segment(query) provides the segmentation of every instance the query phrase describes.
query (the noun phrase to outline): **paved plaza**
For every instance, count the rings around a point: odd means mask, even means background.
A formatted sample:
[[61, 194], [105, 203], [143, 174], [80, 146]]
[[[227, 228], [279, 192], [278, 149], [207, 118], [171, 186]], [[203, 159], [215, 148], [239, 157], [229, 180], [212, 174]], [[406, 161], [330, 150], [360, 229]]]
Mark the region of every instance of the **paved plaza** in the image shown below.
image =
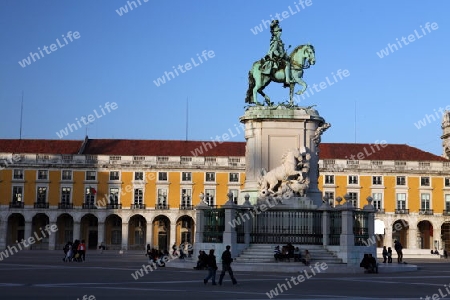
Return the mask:
[[[126, 299], [210, 299], [269, 299], [268, 293], [277, 288], [278, 297], [272, 292], [272, 299], [416, 299], [437, 294], [440, 298], [446, 298], [449, 293], [444, 286], [450, 283], [450, 267], [449, 260], [429, 260], [413, 259], [409, 261], [419, 266], [419, 270], [415, 272], [376, 274], [345, 274], [327, 273], [326, 270], [314, 274], [308, 273], [253, 272], [235, 271], [238, 285], [232, 285], [227, 274], [222, 286], [203, 285], [203, 279], [207, 272], [173, 267], [179, 262], [169, 262], [165, 268], [159, 268], [144, 275], [136, 280], [131, 276], [147, 262], [143, 252], [128, 252], [121, 255], [118, 251], [107, 251], [103, 254], [93, 251], [88, 252], [86, 262], [80, 263], [63, 263], [62, 258], [62, 251], [39, 251], [35, 250], [16, 253], [0, 262], [0, 299], [84, 299]], [[301, 274], [304, 282], [299, 282]], [[192, 267], [196, 264], [193, 259]]]

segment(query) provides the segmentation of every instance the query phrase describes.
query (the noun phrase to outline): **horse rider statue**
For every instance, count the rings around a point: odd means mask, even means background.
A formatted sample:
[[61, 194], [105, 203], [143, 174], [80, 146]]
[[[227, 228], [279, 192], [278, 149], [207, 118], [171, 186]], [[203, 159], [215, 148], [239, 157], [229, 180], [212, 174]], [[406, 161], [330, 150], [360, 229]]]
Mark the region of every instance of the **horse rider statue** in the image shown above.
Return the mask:
[[265, 57], [265, 61], [261, 68], [261, 73], [267, 75], [271, 74], [272, 70], [276, 71], [279, 68], [285, 67], [285, 76], [286, 80], [283, 87], [288, 87], [291, 82], [291, 69], [290, 58], [285, 49], [284, 44], [281, 39], [282, 30], [279, 26], [279, 20], [273, 20], [270, 26], [270, 30], [272, 35], [271, 38], [269, 51]]

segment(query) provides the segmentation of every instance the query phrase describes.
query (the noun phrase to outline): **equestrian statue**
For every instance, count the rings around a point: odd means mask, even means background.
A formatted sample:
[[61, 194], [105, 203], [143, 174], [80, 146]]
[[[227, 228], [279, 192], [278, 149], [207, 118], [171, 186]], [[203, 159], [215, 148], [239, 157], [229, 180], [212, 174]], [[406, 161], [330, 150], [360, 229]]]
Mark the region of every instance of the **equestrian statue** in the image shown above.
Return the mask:
[[290, 91], [290, 106], [294, 106], [293, 100], [295, 83], [301, 85], [302, 89], [295, 94], [301, 95], [307, 89], [307, 85], [302, 79], [304, 70], [315, 64], [315, 51], [313, 45], [302, 45], [295, 47], [289, 56], [281, 39], [282, 30], [279, 26], [279, 20], [273, 20], [270, 26], [270, 30], [272, 35], [269, 50], [266, 56], [253, 64], [252, 68], [249, 72], [249, 86], [245, 102], [250, 104], [265, 105], [257, 102], [257, 93], [263, 96], [267, 105], [271, 106], [272, 104], [269, 97], [263, 91], [272, 81], [280, 83], [283, 83], [284, 87], [289, 87]]

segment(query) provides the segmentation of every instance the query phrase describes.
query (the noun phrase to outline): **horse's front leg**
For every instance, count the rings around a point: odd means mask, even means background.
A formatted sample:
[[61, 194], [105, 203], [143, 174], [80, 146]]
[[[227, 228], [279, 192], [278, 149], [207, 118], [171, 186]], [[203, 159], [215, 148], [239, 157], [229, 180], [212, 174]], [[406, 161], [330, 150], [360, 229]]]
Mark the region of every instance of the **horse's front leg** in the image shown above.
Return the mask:
[[297, 95], [300, 95], [306, 91], [307, 87], [306, 81], [305, 83], [302, 78], [303, 74], [303, 70], [294, 70], [292, 76], [293, 74], [292, 78], [296, 81], [294, 82], [302, 86], [302, 89], [296, 92]]
[[296, 81], [298, 84], [302, 86], [302, 89], [296, 92], [297, 95], [300, 95], [306, 91], [307, 87], [306, 81], [305, 83], [301, 78], [298, 78]]

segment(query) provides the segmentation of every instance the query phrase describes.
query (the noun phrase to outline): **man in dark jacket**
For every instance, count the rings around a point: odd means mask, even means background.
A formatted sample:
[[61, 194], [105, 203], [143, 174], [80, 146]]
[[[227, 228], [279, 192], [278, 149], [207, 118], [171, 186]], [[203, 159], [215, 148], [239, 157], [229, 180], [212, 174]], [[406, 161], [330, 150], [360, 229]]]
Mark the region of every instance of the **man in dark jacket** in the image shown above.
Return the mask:
[[398, 263], [402, 263], [403, 261], [403, 255], [402, 251], [403, 247], [399, 241], [395, 240], [394, 243], [394, 247], [397, 253], [398, 261]]
[[207, 261], [208, 272], [208, 276], [204, 279], [204, 284], [207, 284], [208, 280], [211, 279], [212, 279], [212, 285], [216, 285], [215, 279], [216, 275], [216, 272], [218, 268], [216, 262], [216, 258], [214, 254], [214, 249], [210, 249]]
[[229, 274], [233, 284], [237, 284], [237, 282], [233, 274], [232, 267], [231, 269], [231, 264], [233, 261], [230, 250], [231, 247], [228, 245], [227, 244], [226, 249], [222, 254], [222, 258], [221, 256], [222, 262], [222, 271], [220, 275], [219, 281], [219, 285], [222, 285], [222, 282], [226, 272], [228, 271]]

